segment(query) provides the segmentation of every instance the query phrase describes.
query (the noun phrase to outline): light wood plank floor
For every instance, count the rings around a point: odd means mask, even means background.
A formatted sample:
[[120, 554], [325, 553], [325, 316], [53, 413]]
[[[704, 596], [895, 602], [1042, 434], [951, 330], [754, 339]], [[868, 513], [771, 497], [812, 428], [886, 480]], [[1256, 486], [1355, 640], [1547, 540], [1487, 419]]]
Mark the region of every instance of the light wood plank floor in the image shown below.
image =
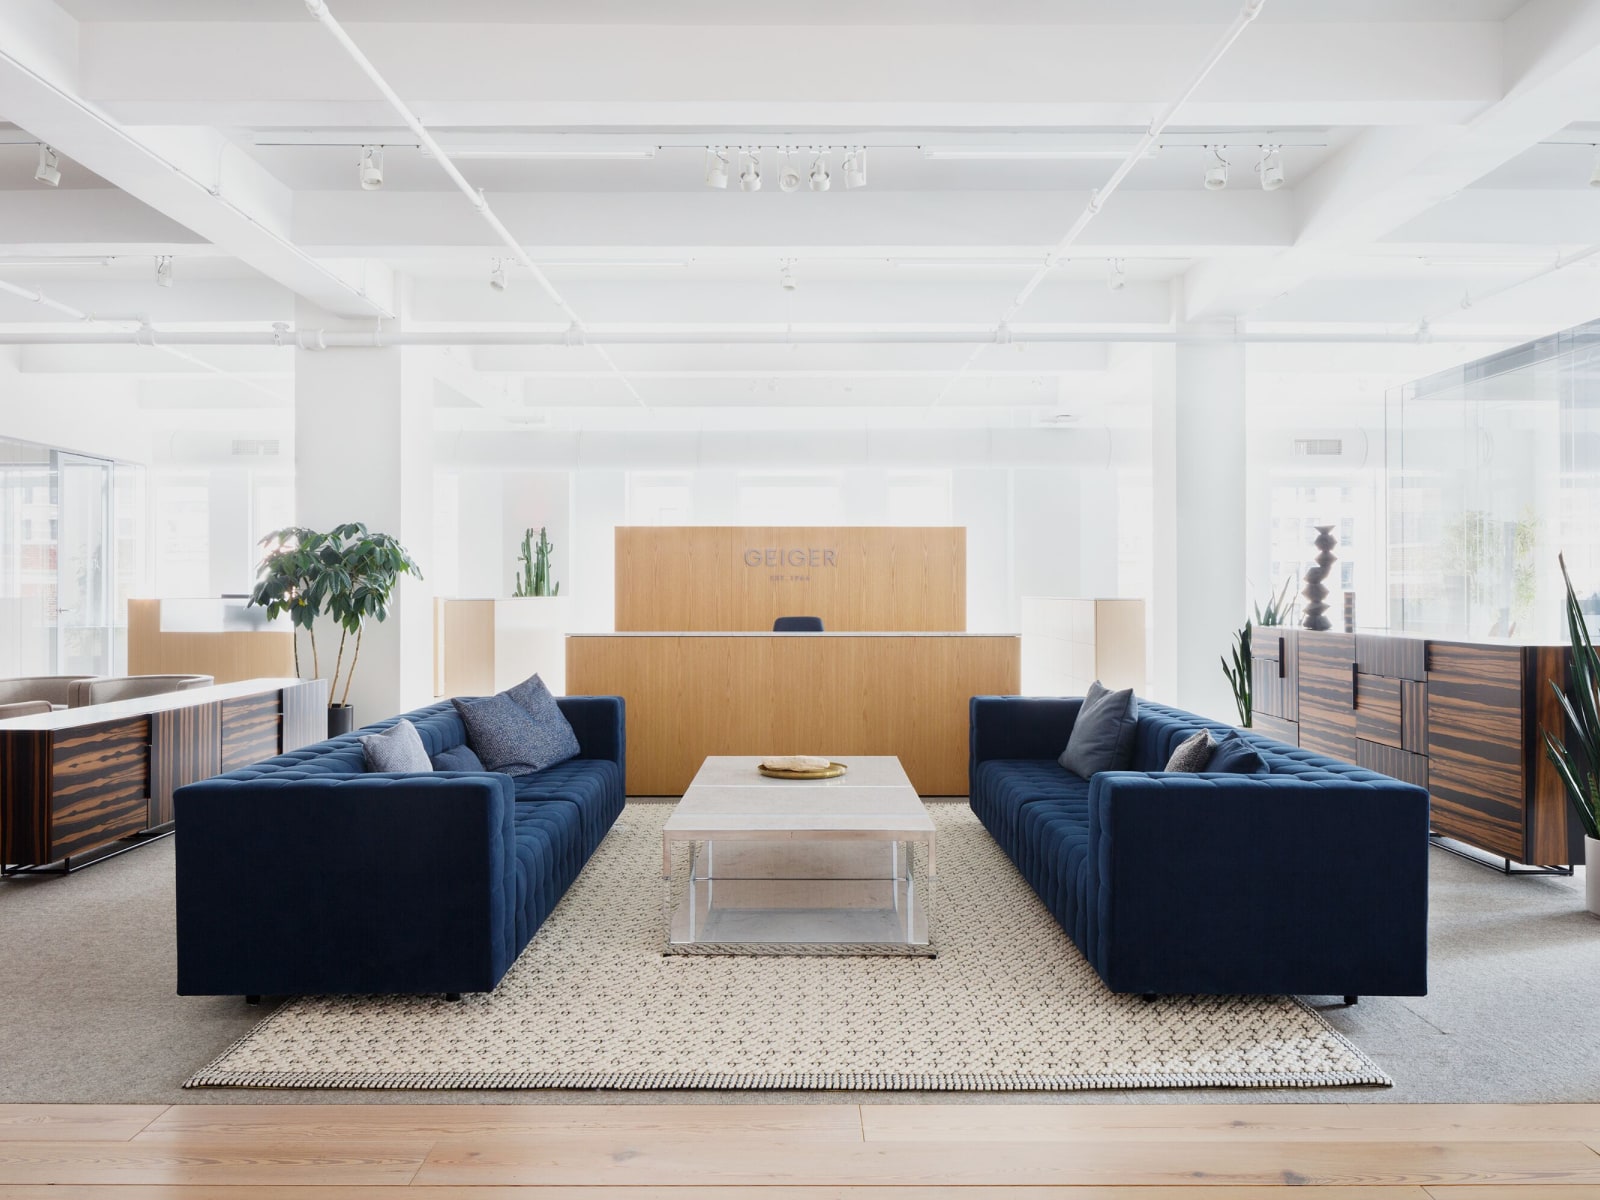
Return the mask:
[[720, 1200], [995, 1200], [1011, 1196], [1053, 1200], [1172, 1200], [1192, 1189], [1249, 1200], [1600, 1200], [1600, 1105], [1509, 1106], [1373, 1105], [854, 1105], [500, 1106], [342, 1105], [0, 1106], [0, 1200], [205, 1198], [209, 1200], [337, 1200], [398, 1189], [417, 1200], [638, 1200], [659, 1196]]

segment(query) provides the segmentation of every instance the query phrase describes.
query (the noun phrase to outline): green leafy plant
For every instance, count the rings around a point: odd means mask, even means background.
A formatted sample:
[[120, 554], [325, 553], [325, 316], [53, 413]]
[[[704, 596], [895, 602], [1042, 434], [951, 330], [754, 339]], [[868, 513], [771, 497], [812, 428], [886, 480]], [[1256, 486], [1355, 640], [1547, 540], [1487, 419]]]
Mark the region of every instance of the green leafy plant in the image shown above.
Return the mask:
[[1234, 696], [1241, 727], [1251, 727], [1253, 720], [1253, 689], [1251, 668], [1252, 652], [1252, 629], [1253, 625], [1274, 626], [1286, 624], [1291, 612], [1291, 595], [1295, 577], [1289, 576], [1281, 589], [1269, 598], [1265, 608], [1258, 603], [1253, 604], [1253, 618], [1234, 634], [1230, 661], [1226, 658], [1219, 659]]
[[270, 619], [288, 614], [293, 632], [293, 648], [296, 676], [302, 676], [298, 632], [303, 629], [309, 636], [312, 658], [312, 678], [321, 677], [314, 622], [326, 610], [328, 579], [322, 555], [328, 536], [305, 527], [289, 527], [267, 534], [259, 543], [266, 552], [258, 568], [258, 580], [249, 599], [249, 605], [264, 607]]
[[[298, 632], [305, 630], [311, 647], [313, 679], [321, 676], [315, 624], [320, 616], [330, 616], [340, 629], [339, 646], [330, 683], [330, 701], [338, 694], [338, 704], [347, 704], [366, 621], [385, 621], [400, 575], [422, 576], [417, 564], [391, 535], [370, 532], [364, 524], [352, 521], [325, 533], [302, 527], [291, 527], [269, 533], [260, 543], [266, 551], [249, 604], [264, 607], [271, 619], [287, 614], [295, 633], [294, 654], [296, 674], [302, 676]], [[344, 656], [351, 636], [354, 640], [348, 665]]]
[[1233, 636], [1232, 663], [1225, 659], [1220, 659], [1225, 674], [1233, 692], [1241, 727], [1249, 728], [1252, 724], [1253, 710], [1251, 664], [1252, 653], [1251, 642], [1252, 623], [1247, 621]]
[[1600, 721], [1600, 665], [1583, 614], [1564, 561], [1564, 556], [1558, 557], [1566, 587], [1566, 609], [1571, 650], [1571, 691], [1565, 690], [1556, 678], [1548, 681], [1561, 706], [1572, 741], [1576, 743], [1576, 754], [1567, 739], [1541, 727], [1545, 750], [1561, 778], [1588, 837], [1600, 838]]
[[519, 598], [532, 597], [552, 597], [559, 594], [559, 582], [551, 584], [551, 553], [554, 547], [547, 537], [545, 527], [540, 527], [537, 545], [533, 540], [533, 529], [525, 530], [518, 561], [522, 566], [513, 595]]
[[1253, 605], [1254, 614], [1253, 623], [1262, 626], [1279, 626], [1288, 624], [1292, 613], [1292, 595], [1295, 579], [1293, 575], [1286, 579], [1282, 588], [1269, 599], [1265, 609], [1258, 604]]
[[402, 574], [422, 578], [421, 570], [402, 545], [390, 535], [370, 532], [364, 523], [354, 522], [340, 525], [329, 534], [324, 548], [328, 579], [327, 612], [342, 630], [330, 688], [330, 698], [338, 688], [347, 641], [355, 637], [339, 703], [348, 704], [349, 691], [358, 660], [365, 623], [370, 619], [380, 623], [387, 619], [393, 595]]

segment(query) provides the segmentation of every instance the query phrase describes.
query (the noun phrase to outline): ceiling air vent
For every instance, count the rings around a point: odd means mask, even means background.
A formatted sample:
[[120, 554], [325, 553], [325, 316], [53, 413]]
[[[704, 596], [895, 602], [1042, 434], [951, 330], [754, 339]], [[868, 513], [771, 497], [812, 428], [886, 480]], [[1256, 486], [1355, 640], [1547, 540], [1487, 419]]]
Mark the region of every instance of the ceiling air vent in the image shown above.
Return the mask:
[[1295, 439], [1293, 444], [1295, 456], [1340, 456], [1342, 452], [1342, 439], [1331, 438], [1321, 439]]
[[231, 445], [231, 455], [236, 456], [259, 457], [276, 457], [280, 451], [280, 443], [278, 439], [233, 439]]

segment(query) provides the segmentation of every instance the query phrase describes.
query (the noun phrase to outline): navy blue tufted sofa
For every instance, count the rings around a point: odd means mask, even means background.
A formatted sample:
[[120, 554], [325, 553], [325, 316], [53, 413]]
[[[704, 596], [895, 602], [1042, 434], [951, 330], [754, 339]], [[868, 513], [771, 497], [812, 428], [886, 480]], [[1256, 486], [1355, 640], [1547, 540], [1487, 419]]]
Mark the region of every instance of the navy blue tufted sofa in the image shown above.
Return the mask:
[[1224, 735], [1230, 728], [1172, 708], [1140, 701], [1132, 771], [1099, 773], [1086, 782], [1057, 765], [1082, 699], [981, 696], [970, 700], [970, 806], [1113, 992], [1146, 994], [1425, 995], [1429, 803], [1425, 789], [1253, 734], [1246, 734], [1270, 767], [1267, 775], [1164, 773], [1163, 767], [1176, 744], [1203, 726]]
[[[577, 735], [581, 756], [524, 778], [488, 773], [367, 774], [357, 734], [338, 737], [176, 791], [178, 993], [188, 995], [458, 993], [491, 991], [570, 886], [624, 807], [624, 708], [619, 697], [561, 697], [556, 701]], [[408, 713], [431, 757], [466, 743], [465, 727], [448, 701]], [[361, 732], [390, 727], [398, 716]]]

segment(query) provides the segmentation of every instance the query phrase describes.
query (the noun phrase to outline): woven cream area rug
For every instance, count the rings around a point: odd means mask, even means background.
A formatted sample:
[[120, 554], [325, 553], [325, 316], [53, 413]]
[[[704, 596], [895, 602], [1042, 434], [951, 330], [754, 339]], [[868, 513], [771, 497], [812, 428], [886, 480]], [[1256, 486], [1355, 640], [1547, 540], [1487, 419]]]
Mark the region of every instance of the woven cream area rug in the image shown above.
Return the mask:
[[390, 1088], [839, 1089], [991, 1091], [1195, 1087], [1310, 1087], [1390, 1084], [1381, 1070], [1302, 1001], [1284, 997], [1143, 999], [1110, 993], [963, 802], [934, 802], [941, 872], [936, 914], [937, 958], [735, 957], [663, 956], [661, 838], [670, 803], [630, 804], [569, 893], [493, 993], [453, 1003], [432, 997], [324, 997], [288, 1001], [187, 1084], [281, 1088]]

